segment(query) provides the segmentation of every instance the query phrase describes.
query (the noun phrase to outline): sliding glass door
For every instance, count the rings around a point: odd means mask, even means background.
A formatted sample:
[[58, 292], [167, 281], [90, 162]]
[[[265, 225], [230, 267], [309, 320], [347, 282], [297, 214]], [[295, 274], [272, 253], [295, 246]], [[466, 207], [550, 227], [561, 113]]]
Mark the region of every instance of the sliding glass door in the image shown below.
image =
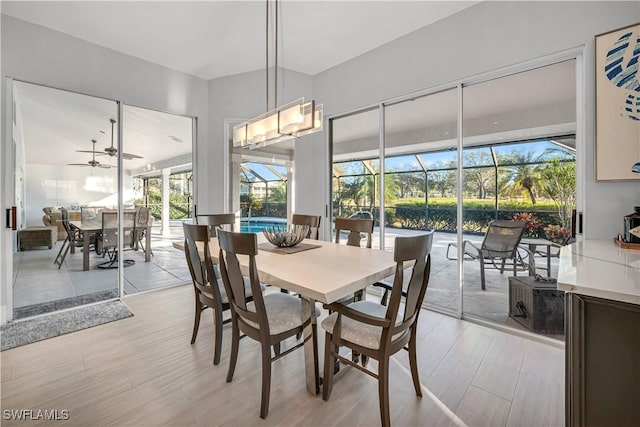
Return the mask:
[[[380, 108], [376, 108], [332, 120], [332, 127], [333, 131], [331, 136], [332, 146], [332, 219], [337, 217], [358, 218], [373, 218], [375, 223], [372, 247], [377, 248], [382, 248], [380, 236], [380, 158]], [[335, 230], [332, 220], [331, 239], [335, 239]]]
[[118, 297], [118, 271], [95, 268], [103, 259], [96, 251], [99, 243], [101, 223], [87, 219], [94, 206], [113, 205], [118, 196], [117, 178], [118, 174], [117, 161], [105, 152], [111, 142], [111, 120], [117, 120], [118, 104], [112, 101], [14, 80], [13, 93], [15, 106], [13, 121], [13, 138], [15, 150], [15, 172], [18, 239], [13, 265], [13, 296], [14, 320], [22, 318]]
[[123, 132], [122, 157], [123, 220], [135, 221], [133, 234], [124, 233], [125, 238], [123, 256], [126, 261], [123, 276], [123, 289], [125, 294], [129, 294], [184, 284], [191, 280], [183, 252], [172, 247], [173, 241], [184, 241], [182, 222], [190, 222], [193, 217], [193, 118], [176, 115], [138, 107], [123, 105]]
[[[333, 217], [370, 213], [376, 220], [374, 247], [392, 251], [396, 237], [434, 230], [435, 236], [432, 252], [432, 277], [425, 301], [427, 306], [458, 315], [462, 314], [518, 328], [525, 328], [514, 303], [510, 277], [544, 276], [552, 283], [557, 276], [559, 247], [571, 241], [572, 215], [576, 207], [576, 60], [572, 59], [497, 78], [465, 84], [376, 106], [359, 112], [330, 118], [332, 158], [332, 187]], [[488, 244], [491, 237], [489, 226], [493, 221], [506, 221], [511, 225], [518, 221], [524, 221], [523, 235], [507, 251], [509, 256], [498, 257]], [[504, 236], [499, 236], [498, 246], [506, 245]]]
[[447, 248], [456, 241], [457, 159], [457, 89], [451, 89], [385, 106], [384, 136], [385, 150], [384, 162], [385, 240], [385, 250], [393, 251], [396, 237], [412, 235], [429, 230], [435, 230], [432, 252], [432, 280], [425, 301], [430, 306], [456, 313], [458, 303], [457, 264], [445, 256]]

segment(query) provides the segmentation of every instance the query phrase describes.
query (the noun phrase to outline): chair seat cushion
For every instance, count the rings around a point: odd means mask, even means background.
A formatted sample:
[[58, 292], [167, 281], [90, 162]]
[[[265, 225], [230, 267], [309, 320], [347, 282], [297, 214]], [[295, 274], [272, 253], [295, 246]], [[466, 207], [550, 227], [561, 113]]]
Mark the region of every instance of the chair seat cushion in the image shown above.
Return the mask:
[[[302, 311], [301, 298], [280, 292], [273, 292], [263, 296], [265, 306], [271, 335], [276, 335], [300, 326], [310, 317], [302, 318]], [[255, 305], [253, 301], [247, 304], [248, 311], [255, 312]], [[259, 325], [250, 321], [246, 323], [258, 329]], [[320, 316], [320, 312], [315, 306], [316, 316]]]
[[[382, 332], [382, 328], [378, 326], [369, 325], [352, 319], [343, 315], [342, 318], [342, 330], [341, 339], [368, 348], [375, 349], [379, 349]], [[348, 305], [348, 307], [363, 313], [383, 319], [386, 315], [387, 307], [371, 301], [359, 301]], [[321, 322], [322, 329], [332, 334], [338, 313], [333, 313]], [[402, 323], [402, 316], [399, 311], [396, 322], [396, 326]]]

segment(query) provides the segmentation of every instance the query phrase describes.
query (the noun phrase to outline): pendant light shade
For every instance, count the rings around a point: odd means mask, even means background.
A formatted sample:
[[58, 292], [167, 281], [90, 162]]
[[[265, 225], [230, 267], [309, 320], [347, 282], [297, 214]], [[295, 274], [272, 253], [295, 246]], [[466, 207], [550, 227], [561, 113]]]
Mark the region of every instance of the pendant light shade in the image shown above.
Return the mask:
[[322, 104], [317, 104], [314, 100], [306, 101], [304, 97], [283, 106], [277, 107], [278, 59], [277, 49], [278, 45], [278, 0], [274, 0], [275, 6], [275, 43], [276, 49], [275, 53], [274, 104], [274, 109], [269, 111], [269, 35], [269, 0], [266, 0], [266, 16], [267, 20], [266, 31], [266, 63], [265, 67], [266, 77], [266, 95], [267, 112], [257, 117], [234, 126], [233, 131], [233, 147], [240, 147], [255, 148], [302, 136], [322, 130], [323, 118]]
[[323, 116], [322, 105], [317, 105], [314, 100], [308, 101], [301, 98], [291, 103], [270, 111], [257, 117], [237, 125], [233, 129], [233, 142], [234, 146], [254, 148], [302, 136], [322, 130]]

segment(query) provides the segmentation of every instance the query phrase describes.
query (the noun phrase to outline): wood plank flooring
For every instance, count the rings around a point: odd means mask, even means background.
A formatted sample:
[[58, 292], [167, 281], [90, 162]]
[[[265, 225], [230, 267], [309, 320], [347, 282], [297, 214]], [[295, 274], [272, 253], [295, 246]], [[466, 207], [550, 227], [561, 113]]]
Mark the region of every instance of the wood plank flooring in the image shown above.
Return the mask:
[[[129, 297], [124, 300], [135, 313], [134, 317], [10, 350], [1, 353], [1, 405], [3, 410], [69, 410], [69, 419], [65, 421], [13, 421], [2, 418], [2, 425], [153, 426], [215, 425], [242, 426], [262, 425], [275, 426], [337, 426], [380, 425], [376, 381], [351, 368], [345, 368], [337, 375], [332, 395], [328, 402], [308, 394], [305, 387], [303, 351], [296, 351], [273, 363], [270, 412], [266, 420], [259, 419], [260, 393], [260, 355], [257, 343], [248, 339], [241, 340], [237, 369], [232, 383], [225, 382], [230, 344], [230, 326], [224, 326], [224, 344], [220, 366], [212, 366], [213, 349], [211, 313], [205, 312], [196, 344], [189, 345], [193, 318], [193, 297], [190, 285]], [[563, 426], [564, 390], [564, 352], [560, 349], [425, 310], [420, 319], [418, 352], [423, 398], [417, 398], [414, 393], [405, 352], [397, 353], [390, 371], [392, 425], [399, 426], [443, 426], [458, 425], [483, 426]], [[319, 338], [322, 356], [324, 336], [322, 332]]]

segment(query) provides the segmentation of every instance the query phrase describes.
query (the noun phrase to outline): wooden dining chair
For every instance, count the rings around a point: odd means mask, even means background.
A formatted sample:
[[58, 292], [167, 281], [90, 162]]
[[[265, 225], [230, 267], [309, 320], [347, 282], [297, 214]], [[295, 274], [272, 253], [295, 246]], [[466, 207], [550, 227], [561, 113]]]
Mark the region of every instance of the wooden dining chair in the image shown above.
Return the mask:
[[224, 229], [226, 228], [234, 232], [236, 219], [234, 213], [223, 213], [221, 214], [199, 214], [195, 216], [196, 224], [207, 225], [210, 227], [211, 237], [217, 237], [217, 229]]
[[336, 231], [335, 238], [335, 243], [340, 243], [342, 231], [347, 231], [349, 232], [346, 243], [347, 245], [361, 247], [361, 242], [363, 238], [361, 233], [364, 233], [366, 238], [366, 248], [372, 248], [372, 236], [374, 225], [374, 219], [358, 218], [347, 218], [335, 217], [335, 227]]
[[309, 227], [309, 230], [306, 238], [317, 240], [319, 239], [319, 229], [321, 220], [321, 216], [317, 215], [293, 214], [291, 223], [294, 225], [305, 225]]
[[[374, 220], [366, 218], [347, 218], [337, 217], [334, 219], [335, 223], [335, 243], [340, 244], [342, 231], [348, 231], [349, 233], [347, 237], [346, 245], [351, 246], [361, 247], [361, 243], [363, 239], [362, 233], [366, 239], [365, 248], [372, 248], [372, 236], [374, 225]], [[355, 301], [362, 300], [364, 296], [364, 290], [359, 290], [352, 296], [345, 297], [339, 301], [344, 304]]]
[[[373, 286], [379, 287], [383, 289], [383, 294], [381, 300], [381, 304], [386, 305], [388, 300], [388, 295], [393, 289], [393, 283], [389, 283], [385, 281], [375, 282]], [[427, 237], [428, 241], [427, 245], [428, 249], [427, 253], [430, 254], [431, 252], [435, 230], [431, 230], [425, 233]], [[406, 290], [408, 285], [404, 284], [402, 288], [402, 296], [406, 298], [407, 296]]]
[[[334, 366], [336, 359], [370, 375], [378, 380], [380, 412], [383, 426], [390, 426], [389, 393], [389, 368], [391, 356], [402, 349], [409, 351], [409, 359], [414, 388], [417, 396], [422, 396], [418, 372], [416, 348], [418, 319], [428, 284], [431, 261], [428, 252], [430, 236], [426, 235], [396, 238], [394, 254], [396, 269], [392, 291], [388, 306], [370, 301], [360, 301], [345, 305], [338, 303], [328, 305], [335, 312], [322, 321], [321, 326], [326, 331], [323, 388], [323, 400], [328, 400], [332, 391], [334, 379]], [[378, 361], [378, 374], [374, 373], [339, 354], [339, 349], [342, 345], [364, 356]], [[403, 310], [400, 309], [405, 262], [413, 262], [412, 274], [406, 291], [407, 295]]]
[[[195, 301], [194, 323], [192, 335], [191, 344], [195, 343], [199, 328], [202, 312], [210, 307], [213, 311], [214, 331], [214, 352], [213, 365], [219, 364], [221, 353], [223, 324], [229, 323], [230, 319], [223, 321], [223, 312], [230, 309], [228, 297], [220, 275], [216, 273], [208, 244], [211, 234], [209, 225], [198, 225], [184, 223], [183, 228], [185, 239], [185, 255], [191, 276], [194, 289]], [[252, 291], [247, 281], [246, 285], [246, 301], [253, 301]], [[198, 246], [203, 246], [203, 256], [199, 253]]]
[[[238, 356], [240, 332], [261, 343], [262, 375], [262, 388], [260, 418], [266, 418], [269, 408], [271, 376], [271, 362], [290, 353], [304, 344], [300, 343], [272, 358], [270, 348], [278, 343], [301, 332], [311, 321], [310, 312], [303, 316], [301, 299], [284, 293], [274, 292], [263, 295], [260, 291], [260, 283], [256, 261], [258, 251], [256, 233], [235, 233], [220, 230], [218, 234], [220, 249], [219, 261], [224, 285], [230, 302], [232, 323], [232, 347], [229, 368], [226, 381], [232, 382]], [[238, 259], [240, 255], [249, 256], [249, 277], [254, 300], [248, 303], [246, 299], [246, 289], [243, 284], [243, 278]]]

